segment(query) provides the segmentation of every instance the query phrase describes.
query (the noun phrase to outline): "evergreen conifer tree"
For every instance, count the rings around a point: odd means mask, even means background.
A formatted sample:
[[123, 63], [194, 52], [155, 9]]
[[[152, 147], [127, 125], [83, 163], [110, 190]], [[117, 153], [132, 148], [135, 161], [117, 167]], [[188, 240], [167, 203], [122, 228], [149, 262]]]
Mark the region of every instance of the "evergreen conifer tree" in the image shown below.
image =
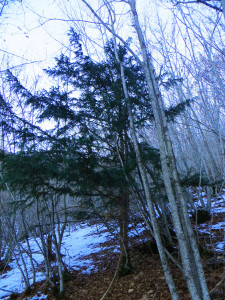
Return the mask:
[[[131, 186], [136, 184], [134, 172], [137, 168], [133, 146], [130, 138], [127, 105], [125, 101], [120, 69], [114, 53], [112, 41], [108, 42], [105, 48], [106, 61], [96, 62], [89, 57], [83, 54], [82, 47], [78, 36], [75, 31], [71, 29], [70, 34], [70, 42], [73, 47], [72, 58], [62, 55], [56, 59], [56, 66], [45, 71], [48, 75], [55, 79], [61, 85], [33, 94], [28, 91], [10, 71], [7, 75], [7, 80], [12, 90], [23, 102], [26, 107], [30, 107], [37, 113], [37, 123], [50, 120], [54, 126], [51, 130], [42, 129], [41, 125], [35, 125], [15, 113], [2, 95], [0, 99], [0, 107], [4, 117], [0, 125], [9, 134], [16, 136], [16, 146], [18, 150], [15, 154], [2, 152], [1, 156], [3, 175], [5, 181], [16, 190], [31, 198], [35, 199], [44, 194], [46, 198], [55, 193], [59, 197], [66, 194], [87, 199], [99, 197], [110, 207], [114, 207], [120, 224], [121, 274], [128, 274], [132, 267], [129, 259], [128, 242], [129, 207], [131, 190]], [[142, 69], [127, 53], [126, 47], [118, 45], [118, 54], [124, 66], [125, 76], [130, 95], [131, 106], [134, 113], [135, 126], [137, 130], [143, 128], [148, 122], [154, 119]], [[161, 186], [159, 155], [158, 150], [145, 143], [141, 136], [139, 141], [145, 163], [153, 165], [153, 172], [149, 168], [149, 173], [156, 187]], [[168, 121], [174, 121], [175, 117], [181, 113], [190, 102], [190, 100], [165, 110]], [[165, 88], [169, 88], [176, 84], [176, 79], [165, 80], [165, 74], [157, 79]], [[93, 207], [90, 201], [88, 208]]]

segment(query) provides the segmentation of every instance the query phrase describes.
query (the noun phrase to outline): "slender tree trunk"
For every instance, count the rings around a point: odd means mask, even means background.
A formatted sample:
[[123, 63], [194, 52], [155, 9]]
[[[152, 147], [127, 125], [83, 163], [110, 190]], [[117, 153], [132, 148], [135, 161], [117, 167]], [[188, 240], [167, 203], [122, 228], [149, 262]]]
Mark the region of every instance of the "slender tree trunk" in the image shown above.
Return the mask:
[[129, 98], [126, 82], [124, 74], [124, 70], [123, 65], [119, 58], [116, 48], [116, 40], [114, 37], [114, 47], [117, 60], [120, 66], [121, 72], [121, 76], [123, 87], [125, 97], [127, 105], [128, 112], [130, 124], [130, 129], [132, 138], [134, 145], [137, 161], [140, 172], [142, 179], [145, 192], [149, 210], [152, 224], [154, 233], [163, 269], [170, 292], [174, 300], [179, 300], [179, 296], [177, 292], [176, 288], [166, 254], [162, 239], [159, 225], [156, 216], [152, 199], [149, 184], [143, 162], [142, 161], [141, 155], [135, 130], [133, 115]]
[[119, 268], [119, 275], [121, 276], [126, 275], [130, 273], [132, 269], [129, 253], [128, 244], [128, 233], [129, 215], [129, 211], [128, 213], [129, 207], [129, 190], [130, 189], [126, 188], [125, 189], [120, 191], [119, 203], [120, 213], [120, 244], [121, 260], [121, 264]]
[[164, 113], [162, 98], [155, 78], [154, 69], [150, 60], [145, 42], [143, 33], [140, 26], [137, 13], [135, 0], [129, 0], [131, 11], [133, 16], [134, 26], [136, 30], [141, 48], [143, 60], [143, 66], [148, 87], [149, 96], [151, 100], [156, 126], [160, 152], [163, 176], [172, 214], [173, 221], [178, 239], [186, 279], [190, 294], [194, 300], [201, 299], [205, 300], [210, 299], [207, 287], [201, 262], [197, 246], [191, 226], [185, 202], [179, 182], [178, 173], [176, 167], [176, 163], [168, 130]]

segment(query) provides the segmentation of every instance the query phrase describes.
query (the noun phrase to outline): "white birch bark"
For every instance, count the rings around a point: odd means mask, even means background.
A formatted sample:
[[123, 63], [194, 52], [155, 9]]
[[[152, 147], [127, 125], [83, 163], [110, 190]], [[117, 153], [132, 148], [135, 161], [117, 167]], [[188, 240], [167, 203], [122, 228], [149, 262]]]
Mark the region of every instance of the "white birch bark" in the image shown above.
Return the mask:
[[[140, 26], [136, 9], [135, 0], [129, 0], [129, 2], [134, 21], [134, 26], [137, 32], [138, 37], [142, 53], [144, 70], [154, 114], [158, 136], [162, 167], [164, 179], [173, 219], [180, 247], [185, 274], [189, 291], [193, 299], [210, 299], [198, 250], [191, 226], [187, 211], [186, 205], [179, 182], [173, 151], [164, 114], [163, 113], [163, 106], [161, 97], [155, 78], [152, 64], [149, 58], [143, 33]], [[186, 225], [186, 230], [182, 230], [182, 226], [180, 218], [184, 217], [183, 225]], [[177, 202], [176, 195], [181, 200], [181, 210], [180, 210]], [[194, 261], [192, 261], [191, 253], [192, 252], [194, 255]], [[193, 271], [198, 273], [198, 279], [193, 272]], [[167, 159], [168, 158], [170, 164], [171, 164], [169, 169]], [[189, 246], [186, 240], [187, 237], [189, 238]], [[186, 238], [184, 234], [189, 234]], [[195, 270], [191, 269], [195, 265]], [[202, 290], [198, 290], [200, 286]], [[182, 212], [181, 216], [178, 215]], [[172, 179], [170, 176], [172, 173]], [[191, 246], [191, 251], [189, 250]]]

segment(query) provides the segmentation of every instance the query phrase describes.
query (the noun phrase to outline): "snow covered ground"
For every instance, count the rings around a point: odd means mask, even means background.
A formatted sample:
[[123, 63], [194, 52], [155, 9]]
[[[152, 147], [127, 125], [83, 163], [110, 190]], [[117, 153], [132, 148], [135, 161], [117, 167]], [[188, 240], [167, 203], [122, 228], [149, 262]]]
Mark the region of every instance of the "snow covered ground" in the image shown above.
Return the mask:
[[[112, 237], [103, 226], [81, 224], [80, 226], [71, 226], [67, 228], [63, 238], [62, 253], [67, 265], [71, 268], [77, 270], [81, 270], [88, 273], [94, 271], [94, 265], [91, 259], [86, 256], [98, 252], [103, 249], [101, 244], [103, 243], [113, 238]], [[25, 287], [23, 279], [15, 259], [9, 263], [11, 269], [0, 276], [0, 299], [8, 299], [8, 296], [13, 292], [21, 293]], [[38, 246], [38, 239], [36, 240], [30, 240], [31, 247], [34, 254], [33, 256], [36, 265], [41, 265], [43, 262], [43, 257]], [[225, 196], [223, 195], [218, 199], [214, 199], [212, 206], [212, 213], [221, 213], [225, 212]], [[225, 229], [225, 219], [215, 225], [211, 225], [211, 229]], [[23, 255], [27, 269], [32, 273], [30, 259], [25, 253]], [[214, 245], [218, 251], [224, 251], [225, 239]], [[40, 270], [36, 275], [36, 282], [44, 280], [44, 275]], [[133, 236], [141, 232], [144, 228], [140, 227], [137, 229], [130, 231], [130, 236]], [[203, 223], [200, 227], [202, 232], [208, 232], [210, 227]], [[30, 300], [41, 299], [46, 299], [47, 296], [38, 294], [38, 297], [26, 298]], [[21, 261], [19, 258], [18, 262], [21, 266]], [[119, 249], [115, 247], [115, 251], [119, 251]], [[24, 248], [26, 248], [26, 244], [24, 244]]]
[[[107, 233], [104, 227], [99, 228], [96, 225], [90, 226], [83, 224], [84, 225], [71, 227], [67, 229], [64, 235], [62, 250], [61, 252], [64, 256], [66, 260], [66, 264], [70, 267], [76, 270], [85, 267], [85, 272], [93, 271], [93, 267], [91, 259], [86, 259], [85, 257], [92, 253], [99, 252], [102, 248], [98, 245], [110, 239], [111, 237], [109, 233]], [[14, 292], [21, 293], [24, 289], [24, 284], [22, 276], [20, 271], [17, 265], [14, 259], [9, 265], [11, 268], [11, 270], [0, 276], [0, 299], [6, 299], [8, 295]], [[43, 257], [38, 246], [38, 240], [34, 241], [30, 241], [31, 246], [32, 250], [35, 254], [33, 256], [36, 264], [40, 265], [43, 261]], [[28, 270], [31, 272], [31, 266], [29, 257], [25, 254], [23, 255]], [[44, 274], [40, 272], [37, 272], [36, 277], [36, 281], [44, 280]], [[44, 299], [46, 298], [43, 294], [40, 298], [40, 295], [37, 299]], [[24, 244], [24, 248], [26, 248], [26, 244]], [[21, 264], [21, 260], [19, 260], [20, 266]], [[26, 298], [29, 299], [34, 299], [36, 298]]]

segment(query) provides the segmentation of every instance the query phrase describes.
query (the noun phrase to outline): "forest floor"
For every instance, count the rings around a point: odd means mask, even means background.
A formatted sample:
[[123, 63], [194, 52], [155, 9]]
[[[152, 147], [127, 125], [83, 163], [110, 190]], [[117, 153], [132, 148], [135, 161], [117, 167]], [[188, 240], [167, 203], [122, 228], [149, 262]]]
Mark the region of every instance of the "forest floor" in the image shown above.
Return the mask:
[[[126, 276], [120, 277], [116, 277], [110, 289], [104, 299], [107, 300], [148, 300], [152, 299], [171, 300], [170, 296], [155, 245], [152, 241], [147, 230], [142, 230], [137, 235], [133, 234], [130, 238], [130, 255], [134, 272]], [[63, 299], [82, 300], [100, 300], [108, 288], [113, 278], [118, 266], [119, 253], [114, 249], [118, 249], [118, 244], [113, 237], [96, 245], [97, 251], [82, 257], [81, 259], [91, 260], [93, 271], [85, 273], [87, 266], [85, 265], [76, 270], [69, 268], [66, 275], [65, 294]], [[225, 281], [222, 281], [225, 275], [225, 189], [213, 199], [212, 219], [200, 225], [193, 225], [198, 240], [201, 247], [201, 254], [206, 277], [212, 300], [225, 300]], [[35, 284], [29, 295], [24, 292], [19, 294], [15, 293], [10, 296], [0, 298], [1, 299], [57, 299], [54, 291], [50, 289], [48, 284], [42, 281]], [[180, 298], [183, 300], [191, 299], [189, 298], [181, 272], [171, 262], [171, 267], [179, 290]], [[103, 229], [100, 234], [105, 234], [107, 230]], [[175, 249], [173, 255], [178, 259]]]

